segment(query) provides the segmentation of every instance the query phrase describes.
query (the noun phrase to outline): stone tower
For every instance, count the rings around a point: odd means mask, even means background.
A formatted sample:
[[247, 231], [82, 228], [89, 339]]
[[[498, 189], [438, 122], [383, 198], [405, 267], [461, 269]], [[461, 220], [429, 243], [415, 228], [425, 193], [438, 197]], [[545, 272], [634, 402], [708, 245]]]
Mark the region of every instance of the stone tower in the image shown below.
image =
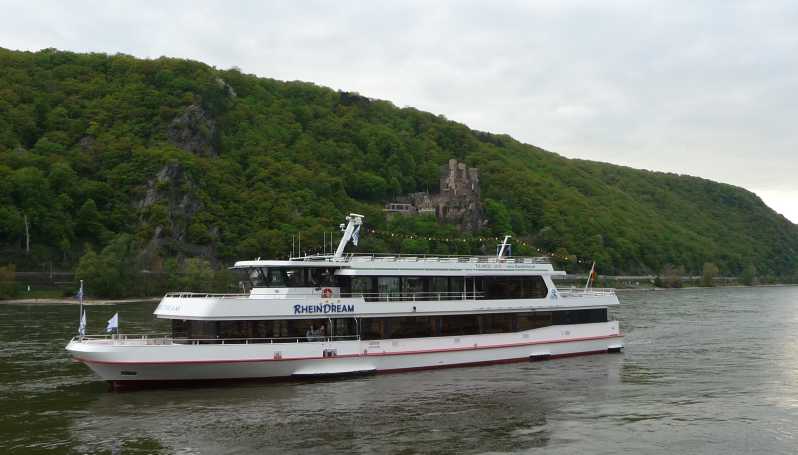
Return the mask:
[[440, 193], [432, 196], [430, 201], [435, 208], [437, 219], [458, 224], [461, 229], [468, 231], [478, 231], [483, 224], [479, 185], [479, 174], [477, 168], [470, 168], [454, 159], [450, 159], [447, 165], [442, 166], [440, 181]]

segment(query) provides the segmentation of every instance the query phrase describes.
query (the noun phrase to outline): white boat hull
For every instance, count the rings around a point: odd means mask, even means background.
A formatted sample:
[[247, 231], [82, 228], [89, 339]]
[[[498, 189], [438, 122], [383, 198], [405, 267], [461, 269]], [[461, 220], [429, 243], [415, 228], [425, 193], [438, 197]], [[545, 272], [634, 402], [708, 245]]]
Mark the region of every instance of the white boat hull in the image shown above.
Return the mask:
[[165, 340], [161, 343], [151, 339], [97, 340], [74, 340], [66, 347], [75, 360], [84, 363], [102, 379], [120, 385], [153, 382], [263, 379], [361, 374], [508, 362], [617, 351], [624, 347], [617, 321], [601, 323], [553, 326], [515, 333], [425, 338], [363, 341], [230, 344], [178, 344]]

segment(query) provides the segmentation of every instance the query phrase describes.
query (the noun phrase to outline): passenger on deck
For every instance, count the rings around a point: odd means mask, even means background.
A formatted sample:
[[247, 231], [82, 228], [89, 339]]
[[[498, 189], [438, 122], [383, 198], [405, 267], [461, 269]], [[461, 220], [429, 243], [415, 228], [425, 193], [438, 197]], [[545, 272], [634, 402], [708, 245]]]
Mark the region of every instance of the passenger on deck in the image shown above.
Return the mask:
[[315, 336], [316, 334], [316, 330], [315, 330], [313, 325], [311, 324], [309, 328], [306, 332], [306, 337], [307, 341], [314, 341]]
[[321, 326], [318, 332], [320, 338], [322, 339], [326, 338], [326, 330], [324, 325], [321, 325]]

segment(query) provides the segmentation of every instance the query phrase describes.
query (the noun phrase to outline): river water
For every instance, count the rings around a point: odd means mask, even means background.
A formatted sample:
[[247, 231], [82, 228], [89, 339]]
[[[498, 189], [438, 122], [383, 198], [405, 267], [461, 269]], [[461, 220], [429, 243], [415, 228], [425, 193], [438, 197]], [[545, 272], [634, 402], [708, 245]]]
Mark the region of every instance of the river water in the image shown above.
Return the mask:
[[[0, 453], [212, 454], [287, 453], [621, 453], [796, 453], [798, 449], [798, 287], [776, 287], [624, 292], [615, 315], [626, 334], [624, 354], [596, 355], [539, 362], [391, 374], [345, 380], [256, 384], [201, 388], [112, 392], [82, 365], [72, 364], [62, 349], [77, 326], [78, 307], [70, 305], [0, 305]], [[101, 332], [107, 319], [118, 310], [123, 333], [165, 330], [165, 323], [151, 319], [154, 303], [90, 306], [88, 332]]]

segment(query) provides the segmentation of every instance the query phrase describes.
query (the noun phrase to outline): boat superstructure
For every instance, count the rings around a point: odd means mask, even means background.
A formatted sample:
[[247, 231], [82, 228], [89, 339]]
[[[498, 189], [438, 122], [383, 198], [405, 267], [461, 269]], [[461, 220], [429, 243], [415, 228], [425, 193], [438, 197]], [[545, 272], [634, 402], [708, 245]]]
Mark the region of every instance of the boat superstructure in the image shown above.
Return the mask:
[[618, 351], [624, 346], [618, 322], [608, 319], [608, 308], [619, 303], [613, 289], [557, 289], [551, 277], [565, 273], [555, 270], [546, 258], [506, 257], [504, 250], [492, 257], [377, 255], [344, 255], [347, 242], [356, 242], [363, 216], [351, 213], [336, 254], [296, 257], [285, 260], [238, 261], [233, 268], [241, 274], [240, 294], [167, 293], [154, 312], [156, 317], [172, 320], [171, 334], [163, 336], [129, 335], [75, 337], [66, 347], [76, 361], [83, 362], [102, 378], [117, 384], [150, 381], [219, 380], [340, 375], [541, 359], [560, 356]]

